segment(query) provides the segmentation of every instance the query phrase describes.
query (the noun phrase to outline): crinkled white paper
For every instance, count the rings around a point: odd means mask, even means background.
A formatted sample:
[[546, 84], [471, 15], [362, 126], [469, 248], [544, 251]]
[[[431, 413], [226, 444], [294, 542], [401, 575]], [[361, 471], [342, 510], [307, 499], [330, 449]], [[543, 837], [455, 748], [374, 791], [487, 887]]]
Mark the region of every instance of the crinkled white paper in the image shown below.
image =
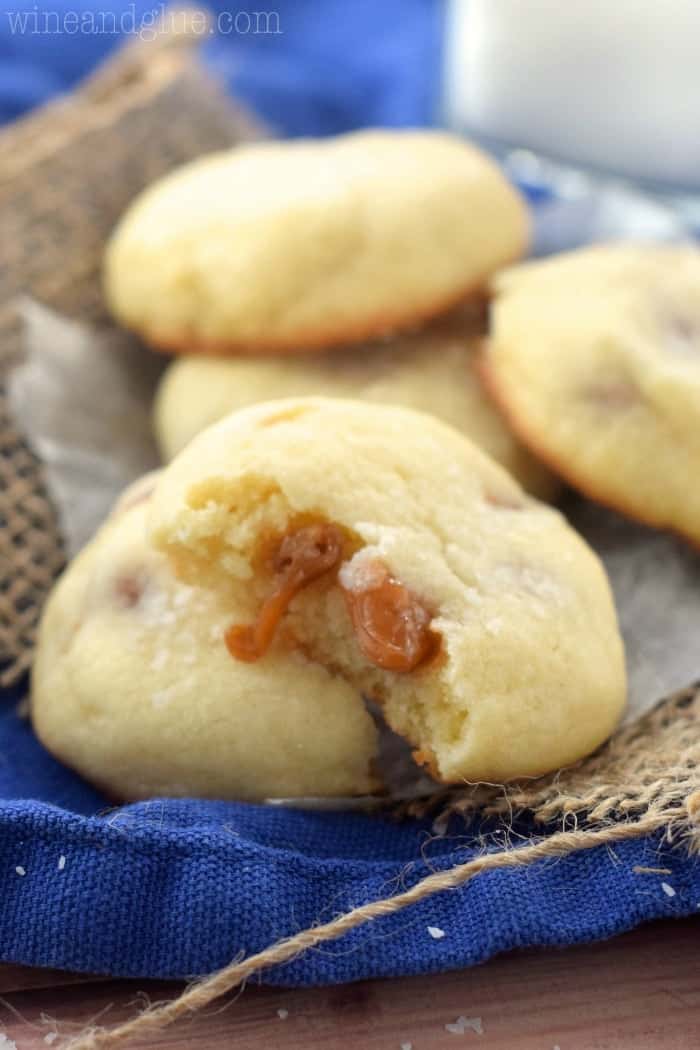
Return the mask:
[[9, 391], [11, 409], [18, 425], [45, 466], [48, 486], [58, 508], [68, 555], [74, 555], [93, 534], [124, 487], [159, 462], [151, 430], [151, 405], [156, 379], [164, 363], [135, 342], [128, 334], [113, 328], [96, 331], [89, 326], [65, 318], [27, 298], [19, 305], [25, 328], [26, 359], [10, 374]]
[[626, 650], [629, 685], [629, 697], [626, 720], [631, 720], [642, 714], [662, 698], [700, 678], [700, 553], [679, 538], [633, 523], [627, 519], [581, 498], [573, 498], [564, 508], [570, 521], [601, 556], [610, 578]]

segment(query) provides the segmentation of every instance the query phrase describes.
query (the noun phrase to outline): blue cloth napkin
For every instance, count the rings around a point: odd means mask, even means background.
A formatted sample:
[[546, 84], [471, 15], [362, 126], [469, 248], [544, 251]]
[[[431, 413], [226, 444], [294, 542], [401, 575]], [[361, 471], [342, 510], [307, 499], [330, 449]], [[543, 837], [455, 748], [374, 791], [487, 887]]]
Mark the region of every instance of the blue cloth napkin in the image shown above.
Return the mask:
[[[454, 822], [446, 837], [433, 838], [429, 822], [394, 823], [378, 816], [294, 811], [246, 804], [160, 800], [117, 808], [46, 753], [14, 710], [22, 689], [0, 695], [0, 960], [128, 976], [175, 977], [201, 975], [227, 963], [242, 950], [250, 954], [284, 936], [410, 885], [432, 871], [469, 860], [483, 848], [475, 835], [490, 829]], [[340, 941], [306, 954], [264, 976], [268, 981], [286, 984], [333, 983], [378, 976], [429, 973], [476, 963], [506, 948], [567, 944], [609, 936], [653, 918], [693, 914], [700, 905], [700, 861], [664, 847], [657, 838], [598, 848], [566, 859], [481, 875], [467, 885], [354, 931]], [[442, 5], [425, 0], [323, 0], [273, 0], [281, 33], [225, 32], [207, 44], [207, 59], [230, 87], [280, 132], [289, 135], [330, 133], [365, 124], [430, 124], [439, 96]], [[0, 118], [7, 120], [69, 88], [119, 42], [119, 35], [72, 30], [71, 11], [84, 19], [142, 18], [149, 5], [60, 1], [37, 7], [32, 0], [2, 0], [0, 7]], [[56, 15], [52, 32], [33, 32], [36, 13]], [[266, 4], [230, 7], [212, 5], [217, 16], [265, 9]], [[665, 876], [634, 873], [635, 866], [669, 868]], [[445, 931], [433, 938], [427, 927]]]
[[[395, 893], [435, 870], [468, 860], [481, 850], [473, 828], [455, 820], [446, 837], [433, 838], [429, 822], [396, 822], [376, 816], [297, 811], [263, 806], [217, 802], [157, 800], [116, 808], [45, 752], [7, 696], [0, 706], [0, 960], [127, 976], [180, 977], [204, 974], [229, 962], [240, 950], [250, 954], [309, 925], [328, 920], [354, 906]], [[461, 889], [443, 893], [394, 916], [379, 920], [265, 975], [266, 982], [298, 985], [342, 982], [364, 978], [436, 972], [479, 962], [504, 949], [540, 945], [565, 945], [612, 935], [649, 919], [695, 913], [700, 902], [700, 862], [653, 839], [629, 842], [526, 868], [482, 874]], [[635, 866], [669, 868], [668, 876], [636, 874]], [[427, 927], [445, 931], [435, 940]]]

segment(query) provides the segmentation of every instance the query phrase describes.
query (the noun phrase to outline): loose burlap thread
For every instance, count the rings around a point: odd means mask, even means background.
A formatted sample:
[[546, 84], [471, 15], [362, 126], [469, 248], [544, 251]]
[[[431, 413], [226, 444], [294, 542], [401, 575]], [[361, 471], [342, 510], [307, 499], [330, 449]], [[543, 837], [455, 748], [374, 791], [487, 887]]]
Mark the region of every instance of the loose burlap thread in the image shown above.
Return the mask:
[[[14, 303], [19, 295], [30, 294], [63, 313], [107, 325], [100, 292], [99, 269], [105, 239], [127, 202], [149, 181], [194, 155], [259, 135], [259, 127], [223, 97], [198, 64], [187, 11], [148, 44], [138, 42], [126, 48], [74, 94], [13, 125], [0, 136], [0, 224], [5, 266], [0, 273], [0, 374], [21, 355], [21, 333]], [[91, 1029], [65, 1044], [71, 1050], [91, 1050], [128, 1043], [192, 1013], [261, 972], [362, 925], [467, 882], [485, 871], [519, 866], [657, 832], [693, 851], [700, 845], [700, 690], [692, 687], [665, 700], [639, 721], [622, 729], [596, 755], [558, 774], [509, 786], [465, 785], [395, 809], [398, 817], [434, 815], [437, 830], [451, 818], [478, 815], [496, 820], [507, 830], [514, 817], [525, 814], [542, 826], [542, 834], [524, 844], [489, 850], [465, 863], [431, 874], [403, 893], [365, 904], [325, 924], [306, 929], [189, 987], [177, 1000], [151, 1008], [114, 1029]], [[18, 682], [29, 667], [40, 609], [63, 558], [58, 519], [44, 484], [41, 466], [10, 420], [4, 390], [0, 386], [0, 686]]]

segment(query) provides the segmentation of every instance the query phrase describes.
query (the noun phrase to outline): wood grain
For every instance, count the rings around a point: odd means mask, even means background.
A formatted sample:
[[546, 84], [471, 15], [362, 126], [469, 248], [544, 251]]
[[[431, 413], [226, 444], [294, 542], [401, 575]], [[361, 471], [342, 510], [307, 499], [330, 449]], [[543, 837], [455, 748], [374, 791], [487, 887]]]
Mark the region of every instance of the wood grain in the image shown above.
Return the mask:
[[[205, 1050], [265, 1050], [273, 1045], [277, 1050], [400, 1050], [402, 1043], [410, 1043], [413, 1050], [451, 1050], [478, 1045], [479, 1050], [661, 1050], [697, 1050], [700, 1045], [700, 918], [651, 925], [609, 942], [558, 951], [513, 953], [471, 970], [432, 977], [370, 982], [327, 989], [293, 990], [252, 987], [206, 1014], [135, 1047], [168, 1050], [201, 1047]], [[131, 1014], [140, 1002], [140, 990], [154, 999], [176, 994], [178, 984], [71, 977], [53, 972], [0, 967], [0, 983], [6, 1002], [17, 1014], [0, 1003], [0, 1030], [17, 1042], [17, 1050], [45, 1050], [44, 1036], [53, 1027], [40, 1024], [42, 1012], [58, 1020], [61, 1033], [72, 1032], [107, 1007], [111, 1007], [99, 1020], [110, 1024]], [[460, 1016], [482, 1019], [483, 1035], [467, 1029], [461, 1036], [445, 1029]]]

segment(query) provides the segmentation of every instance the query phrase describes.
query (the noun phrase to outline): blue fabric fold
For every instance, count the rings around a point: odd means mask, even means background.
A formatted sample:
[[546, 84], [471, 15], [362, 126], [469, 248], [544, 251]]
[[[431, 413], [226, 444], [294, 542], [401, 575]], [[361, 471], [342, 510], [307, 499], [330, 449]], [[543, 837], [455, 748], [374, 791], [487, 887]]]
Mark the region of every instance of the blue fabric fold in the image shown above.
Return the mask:
[[[468, 860], [484, 849], [478, 833], [488, 829], [454, 820], [446, 836], [435, 839], [428, 821], [403, 822], [357, 813], [310, 812], [249, 804], [159, 799], [117, 808], [46, 753], [8, 698], [0, 711], [0, 957], [3, 961], [125, 976], [186, 977], [203, 974], [227, 963], [241, 951], [250, 954], [309, 925], [325, 921], [353, 907], [409, 887], [429, 873]], [[330, 984], [360, 979], [435, 972], [480, 962], [498, 952], [518, 947], [559, 946], [610, 936], [654, 918], [694, 914], [700, 902], [700, 861], [653, 838], [595, 849], [566, 859], [481, 875], [459, 890], [442, 893], [410, 909], [359, 928], [338, 942], [308, 953], [264, 975], [266, 982], [288, 985]], [[668, 876], [634, 873], [637, 866], [669, 868]], [[428, 925], [444, 929], [444, 938], [432, 939]], [[516, 830], [524, 837], [532, 830], [524, 826]]]

